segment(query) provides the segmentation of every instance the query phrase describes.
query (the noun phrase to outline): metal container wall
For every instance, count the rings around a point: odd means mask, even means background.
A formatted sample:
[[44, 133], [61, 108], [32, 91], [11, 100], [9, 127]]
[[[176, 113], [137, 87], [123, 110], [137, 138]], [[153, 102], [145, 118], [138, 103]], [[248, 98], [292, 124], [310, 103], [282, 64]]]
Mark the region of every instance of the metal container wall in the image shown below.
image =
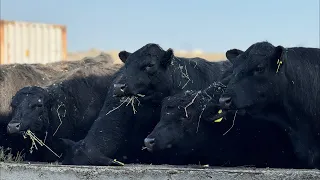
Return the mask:
[[67, 52], [67, 43], [66, 26], [49, 24], [27, 22], [11, 21], [0, 20], [0, 64], [27, 63], [46, 63], [55, 62], [59, 61], [66, 60]]

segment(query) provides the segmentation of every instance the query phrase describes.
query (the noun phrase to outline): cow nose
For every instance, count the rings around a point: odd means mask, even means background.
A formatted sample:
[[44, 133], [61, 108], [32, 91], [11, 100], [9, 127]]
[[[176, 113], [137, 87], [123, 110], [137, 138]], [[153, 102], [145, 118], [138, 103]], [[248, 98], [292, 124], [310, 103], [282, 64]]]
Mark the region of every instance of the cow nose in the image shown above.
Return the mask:
[[9, 134], [18, 133], [20, 131], [20, 127], [21, 123], [9, 123], [7, 126], [7, 131]]
[[114, 95], [118, 96], [122, 96], [125, 94], [126, 86], [127, 88], [126, 84], [114, 84]]
[[155, 144], [155, 138], [145, 138], [144, 141], [145, 146], [146, 146], [149, 151], [152, 151]]
[[227, 109], [230, 108], [232, 101], [231, 97], [220, 97], [219, 102], [222, 107], [223, 108]]

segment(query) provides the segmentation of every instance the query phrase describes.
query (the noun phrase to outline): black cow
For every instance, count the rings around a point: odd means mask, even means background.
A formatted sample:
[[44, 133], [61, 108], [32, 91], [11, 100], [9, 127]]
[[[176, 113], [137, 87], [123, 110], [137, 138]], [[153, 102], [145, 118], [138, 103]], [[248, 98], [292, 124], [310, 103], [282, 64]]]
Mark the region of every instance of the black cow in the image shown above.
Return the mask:
[[115, 93], [118, 96], [129, 96], [133, 95], [136, 96], [140, 94], [145, 96], [139, 99], [145, 101], [151, 99], [160, 103], [163, 98], [177, 93], [183, 90], [196, 89], [200, 89], [206, 86], [215, 80], [219, 79], [223, 76], [230, 74], [228, 70], [232, 67], [232, 63], [228, 61], [210, 62], [201, 58], [183, 58], [174, 56], [173, 50], [169, 49], [166, 51], [162, 49], [159, 45], [150, 43], [144, 46], [135, 52], [131, 53], [126, 51], [121, 51], [119, 54], [120, 59], [125, 63], [125, 67], [124, 74], [126, 79], [126, 83], [122, 85], [117, 85]]
[[3, 123], [5, 118], [8, 122], [10, 119], [10, 115], [11, 109], [10, 105], [12, 97], [16, 94], [17, 91], [26, 86], [44, 86], [52, 84], [55, 81], [62, 81], [67, 75], [71, 71], [78, 68], [93, 67], [91, 66], [99, 65], [104, 67], [108, 67], [112, 65], [113, 61], [108, 54], [101, 53], [101, 54], [95, 57], [86, 57], [81, 60], [75, 61], [63, 61], [45, 64], [16, 64], [0, 65], [0, 86], [1, 90], [0, 97], [1, 101], [0, 108], [0, 115]]
[[[128, 147], [127, 143], [136, 142], [130, 139], [139, 136], [138, 134], [132, 135], [131, 134], [134, 128], [134, 125], [139, 119], [133, 117], [133, 113], [132, 106], [127, 106], [128, 99], [123, 99], [113, 96], [114, 92], [113, 83], [122, 83], [123, 67], [119, 71], [115, 73], [112, 79], [112, 84], [108, 91], [104, 105], [98, 117], [93, 124], [85, 138], [76, 142], [69, 139], [62, 138], [62, 141], [66, 149], [64, 159], [61, 164], [91, 165], [111, 165], [114, 161], [107, 156], [110, 154], [116, 154], [112, 157], [124, 162], [133, 161], [132, 154], [136, 157], [139, 157], [130, 149], [126, 152], [118, 152], [124, 146]], [[146, 115], [151, 114], [153, 110], [152, 106], [147, 106], [149, 111], [145, 112]], [[138, 144], [138, 143], [132, 144], [135, 148]], [[135, 104], [137, 106], [138, 112], [140, 107]], [[120, 154], [120, 156], [116, 155]]]
[[17, 91], [26, 86], [44, 86], [49, 85], [56, 81], [61, 81], [68, 76], [69, 72], [75, 69], [96, 66], [101, 66], [106, 67], [110, 66], [113, 62], [112, 58], [107, 54], [102, 53], [95, 57], [86, 57], [81, 60], [73, 61], [61, 61], [52, 63], [42, 64], [16, 64], [0, 65], [0, 131], [0, 145], [6, 148], [9, 147], [13, 149], [12, 153], [14, 154], [22, 148], [20, 143], [16, 143], [20, 138], [13, 136], [7, 136], [7, 125], [11, 118], [11, 108], [10, 106], [12, 98], [17, 92]]
[[[59, 138], [68, 138], [74, 140], [79, 140], [84, 138], [94, 121], [98, 115], [103, 104], [110, 85], [112, 75], [120, 68], [118, 66], [108, 67], [102, 66], [94, 62], [95, 65], [73, 70], [64, 81], [58, 82], [46, 87], [31, 86], [20, 89], [13, 98], [11, 103], [12, 109], [12, 118], [7, 127], [9, 134], [20, 134], [30, 130], [39, 138], [41, 139], [59, 155], [64, 151], [60, 147], [60, 142]], [[53, 154], [46, 149], [43, 149], [44, 153], [35, 152], [37, 156], [31, 156], [33, 161], [53, 161], [58, 159]]]
[[[159, 159], [153, 160], [150, 157], [151, 154], [146, 151], [141, 151], [143, 144], [143, 140], [152, 130], [159, 120], [161, 107], [161, 102], [163, 98], [181, 91], [184, 89], [201, 89], [206, 87], [213, 82], [228, 74], [230, 67], [232, 67], [232, 63], [228, 61], [214, 62], [209, 62], [200, 58], [179, 58], [174, 56], [172, 49], [165, 51], [159, 46], [155, 44], [147, 44], [132, 54], [125, 51], [119, 52], [119, 57], [125, 64], [123, 68], [115, 75], [114, 86], [109, 89], [107, 100], [99, 115], [85, 139], [79, 142], [74, 142], [67, 140], [63, 140], [69, 149], [63, 164], [80, 164], [103, 165], [108, 165], [113, 162], [111, 159], [107, 160], [107, 157], [112, 157], [127, 163], [139, 162], [147, 163], [156, 161], [160, 163]], [[138, 99], [140, 106], [136, 107], [137, 112], [133, 113], [132, 107], [124, 105], [118, 108], [122, 103], [120, 100], [125, 100], [129, 98], [134, 99]]]
[[[197, 161], [216, 166], [237, 166], [252, 165], [256, 167], [277, 167], [288, 168], [297, 167], [298, 163], [292, 150], [291, 144], [287, 134], [277, 127], [274, 123], [265, 121], [258, 121], [247, 115], [232, 111], [226, 111], [219, 114], [220, 106], [218, 100], [226, 87], [221, 83], [215, 83], [202, 91], [188, 91], [172, 96], [166, 98], [163, 102], [160, 121], [152, 132], [145, 140], [145, 144], [149, 151], [154, 152], [163, 151], [169, 153], [178, 153], [188, 158], [192, 158], [197, 164]], [[273, 116], [275, 121], [283, 117]], [[212, 123], [217, 120], [222, 122]]]
[[281, 45], [276, 47], [267, 42], [259, 42], [252, 45], [244, 52], [237, 49], [233, 49], [226, 52], [227, 58], [232, 60], [238, 64], [234, 70], [232, 77], [227, 89], [220, 100], [221, 104], [228, 109], [243, 109], [252, 114], [260, 113], [262, 109], [271, 104], [275, 104], [281, 107], [290, 117], [287, 121], [278, 121], [279, 125], [286, 129], [291, 138], [296, 153], [299, 158], [303, 160], [312, 168], [320, 168], [320, 146], [319, 142], [320, 138], [320, 125], [319, 121], [320, 111], [320, 96], [318, 95], [320, 90], [320, 73], [319, 69], [320, 61], [320, 49], [316, 48], [295, 47], [289, 48], [285, 48]]

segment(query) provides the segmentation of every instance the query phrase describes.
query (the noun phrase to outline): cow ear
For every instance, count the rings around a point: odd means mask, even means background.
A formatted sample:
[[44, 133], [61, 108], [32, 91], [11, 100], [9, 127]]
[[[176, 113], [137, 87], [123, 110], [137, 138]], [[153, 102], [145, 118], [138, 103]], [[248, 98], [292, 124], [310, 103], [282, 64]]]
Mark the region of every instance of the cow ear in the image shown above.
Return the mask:
[[278, 60], [283, 61], [282, 57], [285, 49], [283, 46], [278, 46], [274, 48], [274, 51], [271, 58], [271, 67], [275, 69], [279, 68], [278, 67]]
[[123, 63], [125, 63], [127, 59], [131, 54], [130, 52], [125, 51], [121, 51], [121, 53], [120, 51], [118, 55], [120, 59]]
[[229, 61], [234, 64], [234, 59], [243, 53], [243, 51], [238, 49], [231, 49], [226, 52], [226, 56]]
[[77, 143], [69, 139], [60, 138], [60, 142], [62, 146], [66, 149], [72, 148], [72, 147]]
[[[221, 113], [225, 114], [221, 108], [217, 103], [213, 102], [212, 102], [208, 104], [207, 105], [207, 106], [205, 110], [203, 111], [202, 116], [202, 117], [205, 122], [212, 123], [218, 123], [222, 121], [225, 117], [225, 115], [221, 116], [220, 117], [221, 118], [217, 118], [220, 116], [217, 115]], [[215, 98], [214, 96], [213, 98]]]
[[169, 48], [165, 53], [161, 60], [161, 64], [166, 67], [171, 64], [174, 54], [173, 49]]
[[202, 113], [201, 118], [205, 121], [212, 122], [212, 121], [211, 117], [215, 116], [217, 111], [218, 111], [219, 107], [213, 103], [208, 103], [205, 108], [203, 112]]

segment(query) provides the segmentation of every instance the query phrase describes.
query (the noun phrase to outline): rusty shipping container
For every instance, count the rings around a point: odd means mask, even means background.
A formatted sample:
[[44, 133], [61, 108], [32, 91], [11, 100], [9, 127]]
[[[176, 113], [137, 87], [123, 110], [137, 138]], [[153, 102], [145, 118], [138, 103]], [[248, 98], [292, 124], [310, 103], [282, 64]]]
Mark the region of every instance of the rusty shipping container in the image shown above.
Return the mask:
[[12, 21], [0, 20], [0, 64], [27, 63], [47, 63], [59, 61], [66, 60], [67, 52], [67, 37], [66, 26], [50, 24], [36, 23], [30, 22]]

